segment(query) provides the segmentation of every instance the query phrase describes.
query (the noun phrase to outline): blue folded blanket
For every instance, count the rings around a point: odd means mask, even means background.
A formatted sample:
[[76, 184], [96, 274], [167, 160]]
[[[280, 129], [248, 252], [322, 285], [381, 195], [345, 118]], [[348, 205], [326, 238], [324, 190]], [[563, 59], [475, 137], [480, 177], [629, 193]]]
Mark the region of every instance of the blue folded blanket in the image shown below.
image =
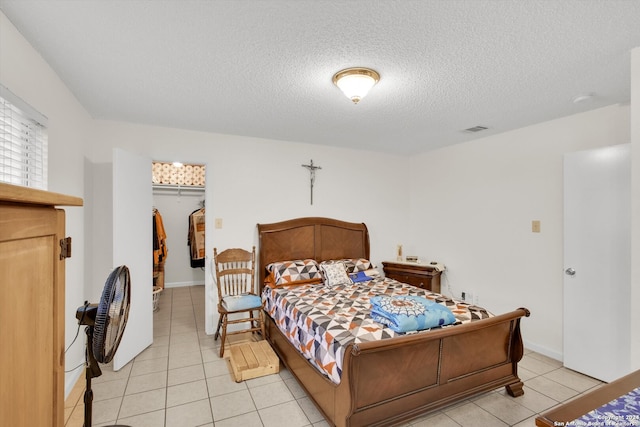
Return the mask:
[[381, 323], [395, 331], [401, 333], [426, 329], [455, 323], [456, 320], [453, 314], [447, 307], [422, 297], [414, 296], [375, 296], [370, 299], [372, 306], [371, 315], [374, 321]]

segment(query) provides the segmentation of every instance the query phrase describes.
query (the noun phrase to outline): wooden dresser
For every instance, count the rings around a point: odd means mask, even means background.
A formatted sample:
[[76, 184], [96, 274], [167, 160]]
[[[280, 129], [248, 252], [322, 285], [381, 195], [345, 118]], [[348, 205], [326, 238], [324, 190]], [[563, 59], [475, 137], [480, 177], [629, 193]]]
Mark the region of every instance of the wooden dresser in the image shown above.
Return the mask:
[[53, 206], [82, 206], [82, 199], [74, 197], [0, 183], [0, 417], [2, 425], [17, 427], [49, 426], [62, 427], [64, 423], [64, 413], [65, 277], [64, 259], [69, 255], [70, 249], [65, 238], [65, 213]]
[[383, 261], [383, 270], [386, 276], [404, 283], [407, 283], [420, 288], [434, 292], [439, 293], [441, 288], [440, 283], [441, 271], [436, 270], [435, 267], [428, 264], [404, 262], [399, 262]]

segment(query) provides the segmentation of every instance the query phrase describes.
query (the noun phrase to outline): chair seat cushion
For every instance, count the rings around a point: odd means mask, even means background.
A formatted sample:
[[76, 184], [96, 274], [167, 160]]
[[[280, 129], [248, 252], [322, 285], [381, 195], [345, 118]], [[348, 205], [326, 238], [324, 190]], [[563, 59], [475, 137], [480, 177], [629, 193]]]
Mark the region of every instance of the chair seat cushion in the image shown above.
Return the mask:
[[257, 309], [262, 307], [262, 302], [261, 297], [256, 295], [250, 294], [243, 294], [245, 295], [232, 296], [228, 296], [224, 297], [222, 303], [225, 309], [229, 311], [247, 310], [253, 308]]

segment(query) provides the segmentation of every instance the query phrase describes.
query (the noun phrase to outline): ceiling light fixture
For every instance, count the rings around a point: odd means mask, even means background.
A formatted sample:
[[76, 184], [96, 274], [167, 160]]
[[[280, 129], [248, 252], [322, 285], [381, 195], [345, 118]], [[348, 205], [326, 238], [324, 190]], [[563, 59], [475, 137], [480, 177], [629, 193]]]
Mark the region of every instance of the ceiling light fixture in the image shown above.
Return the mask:
[[377, 72], [371, 69], [359, 67], [355, 67], [342, 70], [336, 73], [333, 77], [334, 84], [350, 99], [356, 104], [360, 101], [379, 80], [380, 76]]

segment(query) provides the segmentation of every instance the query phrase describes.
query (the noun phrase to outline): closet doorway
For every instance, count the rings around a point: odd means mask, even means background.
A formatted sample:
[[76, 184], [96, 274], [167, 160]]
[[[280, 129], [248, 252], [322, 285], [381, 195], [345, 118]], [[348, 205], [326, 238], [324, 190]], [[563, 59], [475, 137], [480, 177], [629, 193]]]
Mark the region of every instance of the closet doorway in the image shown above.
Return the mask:
[[[159, 292], [165, 288], [198, 285], [205, 285], [205, 208], [206, 165], [202, 164], [172, 161], [152, 161], [153, 203], [154, 216], [159, 214], [164, 231], [164, 236], [159, 235], [161, 230], [154, 232], [154, 291]], [[161, 309], [161, 298], [157, 298], [156, 308]]]

